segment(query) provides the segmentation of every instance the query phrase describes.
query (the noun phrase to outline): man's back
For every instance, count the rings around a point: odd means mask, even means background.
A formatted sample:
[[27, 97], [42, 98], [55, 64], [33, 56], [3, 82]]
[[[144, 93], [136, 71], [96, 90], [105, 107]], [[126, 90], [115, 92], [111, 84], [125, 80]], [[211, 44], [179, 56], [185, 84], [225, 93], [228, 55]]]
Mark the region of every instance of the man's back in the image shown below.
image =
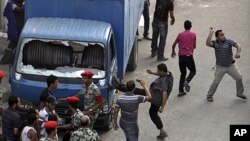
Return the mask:
[[95, 130], [92, 130], [88, 128], [79, 128], [79, 129], [73, 132], [71, 136], [70, 141], [99, 141], [100, 139], [99, 135], [98, 134]]
[[145, 102], [145, 96], [138, 95], [134, 95], [134, 94], [130, 92], [131, 93], [123, 94], [122, 95], [118, 97], [116, 105], [117, 104], [121, 109], [121, 119], [131, 122], [137, 122], [138, 112], [139, 104]]
[[189, 30], [186, 30], [180, 33], [179, 34], [177, 38], [177, 41], [179, 45], [179, 55], [193, 55], [194, 46], [196, 39], [196, 34], [193, 32]]

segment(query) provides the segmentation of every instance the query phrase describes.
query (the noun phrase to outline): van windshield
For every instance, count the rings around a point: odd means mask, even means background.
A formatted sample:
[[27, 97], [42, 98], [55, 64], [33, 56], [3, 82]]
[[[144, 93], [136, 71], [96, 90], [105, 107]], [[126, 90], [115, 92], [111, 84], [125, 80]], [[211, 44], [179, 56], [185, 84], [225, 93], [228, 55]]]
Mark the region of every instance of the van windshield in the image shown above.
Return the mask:
[[99, 43], [78, 42], [74, 41], [47, 40], [41, 39], [42, 40], [34, 39], [24, 39], [21, 45], [21, 48], [19, 53], [16, 71], [23, 74], [43, 75], [48, 76], [52, 74], [58, 77], [79, 78], [82, 76], [80, 74], [86, 70], [92, 70], [95, 74], [92, 78], [100, 79], [105, 77], [105, 52], [104, 45]]

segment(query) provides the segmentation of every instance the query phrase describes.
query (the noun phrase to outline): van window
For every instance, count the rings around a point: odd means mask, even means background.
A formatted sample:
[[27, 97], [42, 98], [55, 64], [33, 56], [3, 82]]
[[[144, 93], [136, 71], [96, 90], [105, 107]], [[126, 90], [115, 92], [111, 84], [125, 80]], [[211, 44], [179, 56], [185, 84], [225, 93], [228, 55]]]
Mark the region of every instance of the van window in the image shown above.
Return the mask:
[[87, 69], [92, 71], [96, 74], [93, 78], [105, 78], [105, 52], [104, 45], [97, 43], [78, 42], [70, 41], [60, 41], [42, 40], [38, 40], [26, 39], [22, 44], [21, 50], [18, 55], [17, 72], [21, 73], [39, 75], [43, 75], [47, 76], [51, 74], [55, 75], [59, 77], [74, 77], [72, 78], [80, 77], [82, 72]]

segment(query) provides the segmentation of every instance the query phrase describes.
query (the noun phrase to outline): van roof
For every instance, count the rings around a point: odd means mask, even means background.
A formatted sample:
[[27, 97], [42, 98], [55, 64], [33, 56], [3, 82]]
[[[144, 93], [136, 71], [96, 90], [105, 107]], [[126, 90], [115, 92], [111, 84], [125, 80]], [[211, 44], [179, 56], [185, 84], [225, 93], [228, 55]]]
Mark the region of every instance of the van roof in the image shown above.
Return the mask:
[[98, 21], [90, 20], [77, 19], [59, 18], [30, 18], [26, 23], [23, 29], [21, 34], [21, 38], [34, 38], [43, 39], [64, 40], [71, 40], [78, 41], [95, 42], [102, 43], [106, 44], [109, 37], [109, 34], [111, 30], [111, 25], [108, 23]]

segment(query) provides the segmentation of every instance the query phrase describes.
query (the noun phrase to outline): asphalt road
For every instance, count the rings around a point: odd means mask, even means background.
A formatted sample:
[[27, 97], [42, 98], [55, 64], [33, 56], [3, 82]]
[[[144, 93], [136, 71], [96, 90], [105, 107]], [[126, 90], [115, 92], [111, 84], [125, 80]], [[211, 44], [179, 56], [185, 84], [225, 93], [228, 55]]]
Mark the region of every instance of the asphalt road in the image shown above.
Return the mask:
[[[250, 36], [250, 29], [249, 25], [250, 21], [250, 0], [175, 0], [175, 12], [176, 22], [173, 26], [169, 26], [168, 38], [165, 52], [165, 56], [170, 57], [171, 51], [171, 46], [178, 33], [183, 30], [183, 22], [187, 19], [192, 21], [193, 25], [193, 29], [197, 34], [197, 48], [194, 56], [197, 68], [197, 74], [191, 83], [191, 92], [187, 95], [181, 98], [177, 97], [179, 77], [178, 59], [171, 59], [165, 62], [175, 78], [174, 88], [167, 104], [164, 112], [160, 114], [165, 128], [169, 135], [166, 141], [229, 141], [229, 125], [234, 124], [250, 124], [250, 104], [249, 100], [242, 100], [236, 97], [236, 89], [235, 82], [230, 76], [226, 75], [219, 86], [214, 98], [214, 103], [206, 102], [206, 95], [210, 85], [214, 77], [214, 72], [212, 69], [215, 64], [214, 50], [206, 47], [205, 43], [208, 32], [211, 25], [215, 29], [223, 29], [227, 38], [233, 39], [241, 45], [242, 49], [242, 56], [236, 63], [241, 71], [245, 88], [245, 93], [250, 99], [250, 75], [248, 74], [250, 70], [250, 64], [249, 60], [250, 54], [249, 42]], [[139, 44], [139, 62], [137, 70], [126, 74], [124, 81], [137, 78], [144, 78], [149, 85], [156, 77], [147, 74], [146, 69], [156, 69], [158, 62], [150, 57], [150, 46], [151, 42], [143, 40]], [[148, 111], [150, 104], [146, 103], [140, 106], [139, 113], [140, 141], [155, 141], [158, 133], [156, 128], [149, 118]], [[98, 131], [103, 141], [125, 141], [124, 135], [121, 129], [117, 131], [111, 130], [107, 132], [99, 130]], [[152, 17], [154, 8], [155, 1], [151, 0], [150, 12]], [[3, 86], [8, 87], [7, 78], [5, 78]], [[3, 69], [7, 70], [7, 66], [0, 66]], [[144, 32], [140, 27], [140, 33]]]

